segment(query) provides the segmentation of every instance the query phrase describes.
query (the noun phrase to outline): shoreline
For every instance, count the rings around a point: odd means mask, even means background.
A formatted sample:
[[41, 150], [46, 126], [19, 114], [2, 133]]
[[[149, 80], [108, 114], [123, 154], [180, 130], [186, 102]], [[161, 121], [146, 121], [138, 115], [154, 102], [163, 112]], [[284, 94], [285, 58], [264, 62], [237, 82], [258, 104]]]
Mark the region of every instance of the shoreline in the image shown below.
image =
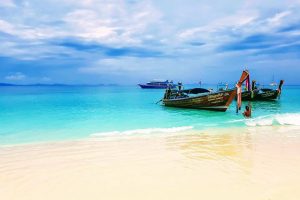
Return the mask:
[[77, 140], [22, 145], [6, 147], [0, 147], [0, 196], [6, 199], [16, 200], [21, 199], [29, 200], [42, 199], [73, 199], [77, 200], [86, 199], [197, 199], [201, 198], [210, 199], [300, 199], [299, 187], [300, 177], [300, 159], [298, 154], [300, 150], [300, 127], [290, 127], [259, 127], [239, 128], [221, 132], [217, 129], [210, 131], [185, 131], [172, 134], [134, 135], [112, 138], [108, 140], [100, 137]]
[[291, 131], [295, 130], [300, 132], [300, 125], [258, 125], [252, 126], [252, 123], [257, 119], [252, 119], [245, 122], [245, 126], [233, 126], [225, 127], [215, 126], [207, 127], [203, 129], [197, 129], [192, 126], [173, 127], [165, 128], [150, 128], [138, 129], [119, 131], [109, 131], [92, 133], [85, 137], [66, 139], [56, 139], [27, 142], [0, 144], [0, 149], [4, 148], [35, 145], [45, 145], [58, 143], [59, 144], [61, 143], [76, 142], [94, 140], [104, 141], [107, 140], [114, 140], [131, 139], [145, 137], [166, 137], [180, 135], [197, 134], [201, 134], [205, 133], [210, 134], [234, 134], [243, 133], [247, 132], [248, 133], [264, 130], [270, 131], [271, 130]]
[[162, 135], [168, 135], [192, 131], [193, 132], [214, 132], [216, 129], [220, 132], [227, 132], [232, 130], [236, 130], [240, 129], [242, 132], [251, 128], [256, 128], [271, 127], [276, 129], [280, 128], [289, 129], [292, 127], [300, 127], [300, 113], [293, 113], [289, 112], [291, 113], [286, 113], [267, 115], [255, 117], [248, 119], [238, 118], [240, 119], [232, 119], [224, 122], [220, 121], [215, 123], [205, 124], [202, 125], [197, 123], [185, 124], [177, 126], [161, 127], [157, 126], [132, 129], [118, 130], [108, 130], [100, 132], [96, 130], [89, 132], [86, 130], [82, 132], [66, 132], [58, 131], [57, 134], [54, 130], [54, 135], [50, 132], [43, 133], [39, 135], [39, 131], [36, 131], [38, 138], [37, 136], [35, 140], [34, 132], [30, 133], [28, 139], [26, 134], [18, 134], [17, 130], [15, 134], [12, 134], [12, 137], [4, 132], [1, 136], [0, 148], [3, 146], [13, 146], [40, 143], [67, 141], [87, 139], [94, 137], [105, 138], [110, 138], [128, 136], [134, 136], [147, 135], [151, 136]]

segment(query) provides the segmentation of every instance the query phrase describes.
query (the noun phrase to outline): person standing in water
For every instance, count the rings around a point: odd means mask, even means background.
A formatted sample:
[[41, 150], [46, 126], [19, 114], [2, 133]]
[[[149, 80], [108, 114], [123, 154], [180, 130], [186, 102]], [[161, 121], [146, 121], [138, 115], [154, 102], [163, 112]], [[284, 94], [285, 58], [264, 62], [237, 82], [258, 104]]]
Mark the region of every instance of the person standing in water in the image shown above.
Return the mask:
[[178, 82], [178, 91], [181, 91], [183, 88], [182, 82]]
[[249, 104], [245, 107], [245, 111], [243, 112], [243, 116], [246, 118], [251, 118], [252, 112], [251, 113], [252, 109], [250, 104]]

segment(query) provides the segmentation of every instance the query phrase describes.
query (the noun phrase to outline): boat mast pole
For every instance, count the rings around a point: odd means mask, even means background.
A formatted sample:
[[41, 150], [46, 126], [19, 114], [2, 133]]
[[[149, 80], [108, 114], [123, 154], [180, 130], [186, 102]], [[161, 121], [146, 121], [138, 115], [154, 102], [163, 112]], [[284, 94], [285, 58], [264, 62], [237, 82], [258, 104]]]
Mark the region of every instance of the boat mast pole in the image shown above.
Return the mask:
[[248, 70], [244, 70], [237, 84], [236, 85], [237, 102], [236, 113], [238, 113], [238, 109], [239, 110], [241, 109], [242, 101], [241, 95], [242, 93], [242, 89], [241, 87], [244, 81], [249, 77], [249, 73]]

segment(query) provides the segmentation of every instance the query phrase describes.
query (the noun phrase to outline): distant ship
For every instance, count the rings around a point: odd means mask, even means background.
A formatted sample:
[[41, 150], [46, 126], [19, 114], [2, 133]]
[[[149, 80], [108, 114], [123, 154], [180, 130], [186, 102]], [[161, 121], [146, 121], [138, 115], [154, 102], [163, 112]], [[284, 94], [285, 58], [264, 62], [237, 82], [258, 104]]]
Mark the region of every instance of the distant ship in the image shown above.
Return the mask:
[[145, 84], [138, 84], [141, 88], [146, 89], [165, 89], [169, 87], [171, 88], [175, 88], [176, 86], [177, 85], [172, 82], [174, 81], [167, 81], [169, 80], [164, 81], [158, 80], [155, 80], [151, 81]]
[[270, 86], [275, 87], [277, 86], [277, 84], [274, 80], [274, 75], [273, 73], [272, 82], [271, 81]]

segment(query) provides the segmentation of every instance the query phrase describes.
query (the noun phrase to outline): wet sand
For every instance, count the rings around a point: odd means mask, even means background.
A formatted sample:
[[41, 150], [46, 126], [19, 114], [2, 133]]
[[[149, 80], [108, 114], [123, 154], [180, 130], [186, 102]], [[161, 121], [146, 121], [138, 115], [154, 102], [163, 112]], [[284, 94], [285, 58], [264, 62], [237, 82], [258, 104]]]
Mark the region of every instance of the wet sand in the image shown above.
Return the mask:
[[140, 135], [117, 137], [95, 137], [84, 140], [20, 145], [0, 147], [0, 197], [4, 200], [64, 200], [123, 199], [144, 199], [232, 199], [266, 200], [283, 199], [296, 200], [300, 199], [300, 127], [282, 126], [280, 127], [261, 127], [230, 129], [218, 129], [207, 131], [188, 131], [174, 134], [148, 135]]

